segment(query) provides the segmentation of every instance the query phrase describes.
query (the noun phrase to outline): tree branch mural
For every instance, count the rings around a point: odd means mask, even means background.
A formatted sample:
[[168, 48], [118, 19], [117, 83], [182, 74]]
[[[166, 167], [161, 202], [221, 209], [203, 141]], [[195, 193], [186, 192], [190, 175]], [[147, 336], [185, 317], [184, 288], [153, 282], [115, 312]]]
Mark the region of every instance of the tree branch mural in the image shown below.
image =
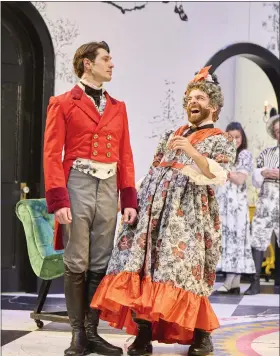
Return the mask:
[[180, 126], [184, 124], [184, 112], [181, 104], [181, 112], [176, 111], [178, 106], [175, 100], [173, 86], [176, 82], [165, 80], [165, 87], [166, 87], [164, 99], [160, 102], [161, 106], [162, 113], [159, 115], [155, 115], [149, 123], [151, 124], [152, 128], [152, 132], [149, 138], [159, 138], [162, 134], [168, 130], [175, 129]]
[[123, 15], [124, 14], [127, 12], [129, 12], [137, 10], [141, 10], [145, 8], [148, 3], [148, 2], [143, 3], [145, 4], [139, 5], [135, 5], [134, 7], [130, 8], [125, 8], [119, 5], [118, 3], [110, 1], [103, 1], [103, 3], [106, 3], [115, 7], [121, 11]]
[[278, 51], [280, 51], [280, 47], [279, 28], [279, 2], [266, 2], [268, 3], [263, 3], [263, 6], [268, 8], [270, 12], [266, 21], [263, 21], [262, 26], [264, 29], [271, 33], [270, 41], [267, 45], [267, 49], [274, 51], [278, 49]]
[[37, 2], [32, 2], [32, 3], [40, 13], [44, 20], [47, 25], [51, 35], [54, 47], [55, 55], [56, 66], [55, 74], [55, 78], [65, 81], [69, 83], [75, 83], [76, 80], [71, 64], [72, 61], [67, 52], [67, 46], [71, 46], [76, 38], [79, 36], [79, 31], [76, 23], [71, 21], [66, 18], [60, 18], [55, 21], [51, 20], [47, 15], [47, 3], [42, 1]]
[[[124, 13], [129, 12], [140, 10], [143, 10], [147, 5], [148, 7], [149, 2], [142, 2], [144, 3], [139, 2], [135, 2], [133, 7], [129, 7], [130, 2], [125, 3], [125, 7], [124, 7], [120, 5], [122, 3], [118, 2], [108, 1], [104, 1], [102, 2], [113, 6], [119, 10], [120, 10], [122, 14], [126, 14]], [[179, 15], [181, 21], [188, 21], [188, 17], [185, 11], [183, 6], [183, 2], [180, 2], [176, 1], [175, 3], [174, 12]], [[163, 1], [160, 3], [166, 4], [170, 3], [170, 1]]]

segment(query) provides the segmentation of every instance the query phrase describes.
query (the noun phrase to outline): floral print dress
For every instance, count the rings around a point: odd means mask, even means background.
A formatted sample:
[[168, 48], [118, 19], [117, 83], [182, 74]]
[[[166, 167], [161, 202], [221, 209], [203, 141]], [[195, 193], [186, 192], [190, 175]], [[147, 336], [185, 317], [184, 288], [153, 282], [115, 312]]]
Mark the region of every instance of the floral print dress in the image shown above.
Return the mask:
[[266, 250], [270, 243], [272, 234], [274, 233], [279, 247], [280, 245], [280, 239], [279, 222], [280, 218], [279, 207], [279, 194], [280, 184], [279, 180], [265, 179], [260, 173], [266, 168], [280, 168], [280, 145], [276, 146], [265, 149], [260, 155], [257, 160], [257, 167], [254, 172], [253, 177], [253, 182], [256, 187], [261, 188], [256, 206], [256, 210], [252, 222], [252, 247], [261, 251], [266, 251]]
[[[209, 185], [198, 185], [177, 169], [161, 166], [161, 162], [175, 162], [188, 166], [194, 162], [182, 151], [176, 152], [168, 150], [168, 140], [175, 134], [169, 131], [159, 143], [150, 169], [143, 181], [138, 192], [139, 208], [138, 221], [132, 226], [125, 224], [121, 225], [105, 278], [101, 283], [90, 306], [101, 310], [101, 318], [110, 322], [112, 326], [119, 328], [126, 327], [128, 333], [137, 334], [136, 326], [132, 318], [132, 312], [139, 318], [150, 320], [153, 326], [153, 339], [162, 342], [188, 344], [192, 341], [194, 327], [210, 331], [220, 326], [207, 297], [211, 294], [215, 280], [216, 265], [219, 259], [221, 250], [221, 238], [219, 208], [213, 187]], [[194, 145], [199, 152], [209, 159], [218, 162], [228, 173], [235, 159], [236, 149], [231, 136], [224, 133], [206, 137]]]
[[[255, 264], [252, 256], [250, 226], [248, 202], [247, 185], [245, 181], [242, 185], [236, 185], [229, 180], [225, 185], [217, 188], [217, 199], [219, 203], [222, 225], [222, 247], [221, 268], [223, 272], [232, 273], [249, 273], [247, 274], [255, 273]], [[237, 161], [233, 169], [234, 172], [238, 172], [250, 175], [253, 169], [253, 158], [251, 153], [247, 150], [243, 150], [239, 153]]]

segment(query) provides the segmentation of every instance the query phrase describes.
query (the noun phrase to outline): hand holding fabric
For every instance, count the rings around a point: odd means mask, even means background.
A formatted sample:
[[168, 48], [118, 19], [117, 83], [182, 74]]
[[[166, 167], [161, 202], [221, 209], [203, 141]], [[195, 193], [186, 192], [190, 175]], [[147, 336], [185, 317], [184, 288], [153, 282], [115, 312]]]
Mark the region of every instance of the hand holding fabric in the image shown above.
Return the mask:
[[170, 149], [177, 150], [183, 150], [188, 156], [192, 158], [204, 176], [205, 176], [210, 179], [215, 178], [215, 175], [212, 174], [209, 169], [209, 165], [207, 159], [198, 152], [193, 146], [190, 142], [189, 139], [181, 136], [175, 136], [175, 138], [170, 142], [169, 147]]
[[169, 149], [174, 150], [183, 150], [188, 156], [192, 157], [192, 156], [196, 151], [192, 144], [190, 143], [189, 139], [181, 136], [175, 136], [171, 141], [170, 139], [169, 148]]

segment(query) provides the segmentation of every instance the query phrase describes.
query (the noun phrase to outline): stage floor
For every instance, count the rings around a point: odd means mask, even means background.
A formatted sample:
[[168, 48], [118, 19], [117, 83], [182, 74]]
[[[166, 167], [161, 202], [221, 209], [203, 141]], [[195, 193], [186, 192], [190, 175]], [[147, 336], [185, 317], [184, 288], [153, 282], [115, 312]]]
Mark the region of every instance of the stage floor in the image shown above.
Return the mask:
[[[218, 356], [255, 356], [259, 355], [268, 356], [279, 356], [279, 294], [273, 294], [273, 284], [263, 282], [263, 288], [268, 294], [261, 294], [254, 296], [213, 296], [209, 298], [221, 324], [221, 328], [213, 332], [213, 338], [215, 350], [213, 355]], [[1, 333], [2, 356], [62, 356], [65, 349], [69, 346], [71, 334], [69, 325], [50, 322], [44, 322], [44, 327], [39, 331], [35, 323], [29, 316], [35, 302], [36, 296], [23, 294], [7, 295], [2, 295], [2, 329]], [[101, 322], [99, 330], [101, 335], [110, 342], [123, 348], [124, 354], [133, 339], [122, 331], [110, 328], [106, 323]], [[154, 355], [187, 355], [188, 346], [158, 344], [154, 341]], [[50, 295], [46, 301], [45, 310], [61, 311], [65, 309], [64, 295]], [[242, 283], [242, 292], [249, 286]], [[217, 283], [217, 287], [221, 284]]]

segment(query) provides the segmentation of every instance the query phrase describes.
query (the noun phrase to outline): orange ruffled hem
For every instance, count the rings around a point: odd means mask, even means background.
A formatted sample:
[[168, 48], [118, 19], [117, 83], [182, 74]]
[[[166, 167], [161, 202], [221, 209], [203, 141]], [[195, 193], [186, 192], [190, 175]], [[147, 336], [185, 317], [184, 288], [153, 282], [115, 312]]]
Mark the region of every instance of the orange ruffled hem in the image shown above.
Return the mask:
[[219, 323], [207, 297], [195, 295], [195, 294], [173, 286], [172, 284], [166, 283], [152, 282], [151, 277], [146, 277], [141, 281], [138, 273], [130, 272], [122, 272], [116, 275], [106, 275], [99, 286], [91, 303], [91, 307], [101, 310], [100, 318], [109, 322], [112, 327], [120, 329], [125, 328], [127, 333], [133, 335], [137, 335], [137, 326], [132, 317], [132, 310], [136, 313], [137, 318], [148, 320], [152, 322], [153, 335], [153, 339], [163, 343], [176, 343], [188, 345], [192, 343], [194, 329], [199, 328], [211, 332], [219, 327]]

